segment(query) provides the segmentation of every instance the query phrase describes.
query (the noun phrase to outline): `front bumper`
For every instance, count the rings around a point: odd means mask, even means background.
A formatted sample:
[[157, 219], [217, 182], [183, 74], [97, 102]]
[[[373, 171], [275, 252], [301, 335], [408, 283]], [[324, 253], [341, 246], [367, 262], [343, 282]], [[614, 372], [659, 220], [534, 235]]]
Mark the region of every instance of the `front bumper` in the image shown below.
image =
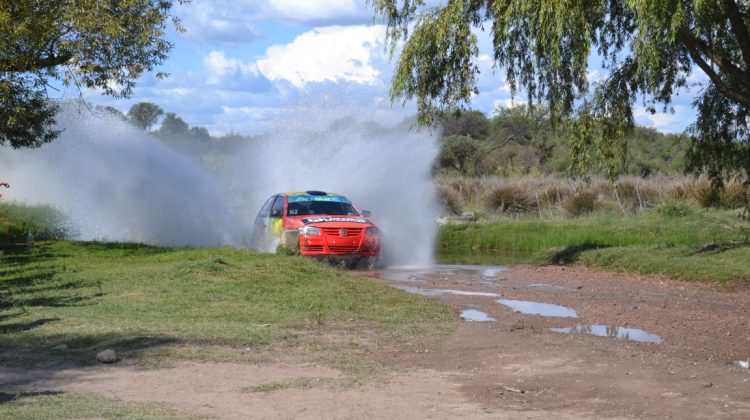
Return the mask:
[[365, 229], [337, 228], [327, 227], [321, 229], [321, 235], [299, 235], [298, 241], [300, 254], [306, 256], [354, 256], [377, 257], [380, 255], [380, 250], [381, 246], [379, 237], [375, 235], [367, 235]]

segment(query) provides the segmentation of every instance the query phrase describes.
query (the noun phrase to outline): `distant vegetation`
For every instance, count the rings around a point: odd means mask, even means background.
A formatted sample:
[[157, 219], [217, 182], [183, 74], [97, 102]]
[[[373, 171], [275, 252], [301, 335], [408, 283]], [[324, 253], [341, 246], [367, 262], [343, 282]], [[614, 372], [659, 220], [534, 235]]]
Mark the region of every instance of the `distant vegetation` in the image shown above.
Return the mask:
[[[435, 164], [436, 173], [443, 175], [516, 177], [521, 176], [548, 176], [565, 177], [570, 171], [570, 152], [573, 136], [570, 128], [562, 124], [552, 127], [547, 110], [543, 107], [516, 106], [511, 108], [501, 108], [490, 118], [478, 111], [468, 111], [449, 114], [442, 122], [441, 152]], [[688, 139], [682, 135], [661, 133], [653, 129], [637, 126], [627, 135], [629, 147], [617, 164], [618, 173], [623, 175], [644, 176], [682, 174], [685, 170], [685, 160], [689, 145]], [[607, 170], [603, 157], [594, 154], [590, 175], [605, 175]]]

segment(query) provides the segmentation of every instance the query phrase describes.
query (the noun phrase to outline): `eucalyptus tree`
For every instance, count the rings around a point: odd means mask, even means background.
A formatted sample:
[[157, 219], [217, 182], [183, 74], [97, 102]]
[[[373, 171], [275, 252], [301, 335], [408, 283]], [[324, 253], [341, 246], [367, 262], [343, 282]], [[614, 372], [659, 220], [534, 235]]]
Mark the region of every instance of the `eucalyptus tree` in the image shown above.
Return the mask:
[[[692, 168], [696, 171], [706, 171], [720, 184], [722, 176], [744, 172], [745, 178], [750, 172], [750, 131], [747, 126], [750, 100], [750, 2], [743, 0], [449, 0], [438, 2], [423, 0], [370, 0], [377, 14], [385, 20], [391, 53], [400, 50], [390, 91], [393, 100], [416, 99], [419, 122], [426, 124], [435, 123], [446, 110], [464, 106], [477, 91], [478, 31], [488, 31], [492, 41], [494, 65], [504, 71], [505, 80], [514, 95], [524, 91], [530, 104], [544, 102], [548, 107], [552, 121], [573, 121], [572, 168], [578, 173], [585, 173], [594, 152], [613, 170], [626, 150], [625, 133], [634, 126], [634, 105], [642, 100], [648, 111], [671, 110], [673, 96], [688, 83], [692, 73], [703, 72], [708, 80], [694, 100], [699, 115], [690, 129], [692, 136]], [[593, 54], [601, 57], [604, 80], [593, 82], [588, 79], [589, 61]]]
[[[76, 86], [80, 89], [97, 90], [112, 97], [127, 97], [131, 95], [137, 79], [142, 73], [151, 71], [166, 58], [173, 45], [164, 36], [171, 20], [177, 29], [182, 30], [179, 22], [171, 13], [174, 4], [188, 2], [183, 0], [0, 0], [0, 146], [23, 147], [37, 147], [56, 138], [55, 119], [59, 107], [47, 98], [47, 90], [57, 83]], [[155, 77], [165, 77], [164, 73], [158, 72]]]

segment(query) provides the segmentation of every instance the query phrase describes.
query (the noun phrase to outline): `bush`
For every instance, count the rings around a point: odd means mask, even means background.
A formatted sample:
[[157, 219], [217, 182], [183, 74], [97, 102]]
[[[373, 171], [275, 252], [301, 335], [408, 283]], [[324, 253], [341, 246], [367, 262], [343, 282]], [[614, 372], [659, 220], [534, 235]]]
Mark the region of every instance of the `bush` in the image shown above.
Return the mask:
[[719, 194], [707, 179], [700, 179], [692, 183], [689, 192], [689, 197], [701, 207], [703, 208], [714, 207], [719, 203]]
[[685, 217], [693, 214], [694, 210], [691, 206], [684, 202], [672, 199], [668, 199], [660, 204], [656, 209], [656, 212], [660, 215], [666, 217]]
[[486, 204], [489, 210], [497, 213], [518, 214], [536, 210], [536, 203], [534, 198], [525, 189], [512, 185], [500, 185], [492, 190], [488, 195], [486, 199]]
[[597, 194], [594, 192], [589, 190], [585, 190], [568, 197], [562, 204], [563, 209], [571, 216], [576, 217], [591, 213], [596, 207]]
[[65, 237], [66, 229], [63, 215], [56, 209], [50, 206], [43, 205], [37, 206], [32, 206], [11, 202], [0, 203], [0, 237], [15, 239], [24, 238], [29, 232], [39, 239], [52, 239]]
[[455, 215], [460, 215], [463, 210], [463, 205], [461, 196], [459, 192], [449, 186], [441, 185], [438, 190], [439, 198], [442, 207], [443, 213]]
[[731, 182], [733, 183], [726, 184], [720, 194], [719, 200], [721, 208], [728, 209], [734, 209], [746, 207], [748, 196], [747, 186], [738, 182]]

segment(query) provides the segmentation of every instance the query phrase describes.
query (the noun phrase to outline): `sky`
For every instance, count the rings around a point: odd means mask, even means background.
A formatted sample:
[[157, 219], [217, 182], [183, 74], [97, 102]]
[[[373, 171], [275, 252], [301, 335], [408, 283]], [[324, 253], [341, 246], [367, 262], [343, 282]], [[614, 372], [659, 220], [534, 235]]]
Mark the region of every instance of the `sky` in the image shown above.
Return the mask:
[[[158, 80], [153, 73], [142, 75], [133, 96], [127, 100], [104, 97], [94, 92], [84, 92], [84, 97], [93, 104], [112, 106], [125, 112], [136, 102], [151, 102], [182, 117], [190, 126], [204, 126], [214, 135], [236, 132], [247, 135], [262, 133], [273, 118], [306, 107], [323, 107], [329, 111], [355, 112], [385, 124], [394, 124], [414, 114], [416, 110], [414, 103], [390, 102], [389, 90], [394, 64], [384, 43], [385, 27], [374, 20], [372, 8], [363, 0], [194, 0], [188, 5], [176, 5], [174, 12], [187, 30], [182, 34], [170, 28], [167, 38], [175, 45], [169, 57], [157, 70], [169, 73], [169, 78]], [[489, 33], [478, 31], [480, 54], [477, 61], [481, 72], [478, 85], [480, 93], [471, 99], [471, 108], [480, 110], [491, 116], [496, 107], [524, 104], [523, 93], [513, 98], [500, 70], [493, 69], [491, 42]], [[674, 98], [673, 112], [648, 113], [642, 105], [636, 105], [635, 114], [637, 123], [665, 132], [681, 132], [694, 120], [695, 114], [691, 103], [705, 77], [696, 73], [690, 80], [695, 86]], [[602, 77], [593, 59], [589, 74], [590, 81]], [[77, 98], [78, 92], [62, 91], [62, 98]]]

